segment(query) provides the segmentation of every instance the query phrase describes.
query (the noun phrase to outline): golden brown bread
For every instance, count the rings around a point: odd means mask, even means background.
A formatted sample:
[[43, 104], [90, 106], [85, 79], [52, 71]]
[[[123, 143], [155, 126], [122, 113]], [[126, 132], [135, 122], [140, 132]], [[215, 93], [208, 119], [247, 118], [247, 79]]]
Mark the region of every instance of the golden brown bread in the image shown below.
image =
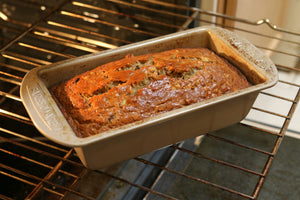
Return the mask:
[[85, 137], [96, 134], [137, 121], [188, 105], [248, 87], [250, 84], [242, 73], [224, 59], [218, 56], [213, 52], [205, 48], [184, 48], [182, 49], [175, 49], [163, 52], [138, 56], [128, 55], [123, 59], [102, 65], [92, 70], [76, 76], [71, 79], [53, 87], [51, 91], [68, 121], [78, 137]]

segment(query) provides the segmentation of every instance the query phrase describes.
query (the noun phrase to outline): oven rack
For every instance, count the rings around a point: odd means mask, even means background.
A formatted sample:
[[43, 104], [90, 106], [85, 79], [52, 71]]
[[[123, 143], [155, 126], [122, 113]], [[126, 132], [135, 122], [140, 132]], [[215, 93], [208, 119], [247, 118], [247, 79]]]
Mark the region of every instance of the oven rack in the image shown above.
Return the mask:
[[[193, 139], [185, 141], [125, 162], [110, 168], [92, 171], [83, 166], [72, 149], [53, 143], [39, 134], [22, 105], [19, 92], [22, 79], [29, 70], [33, 68], [74, 57], [107, 49], [186, 29], [200, 23], [221, 26], [248, 35], [253, 35], [263, 40], [273, 40], [298, 46], [300, 42], [275, 36], [278, 32], [299, 38], [299, 33], [279, 28], [268, 20], [251, 21], [182, 5], [151, 0], [131, 1], [109, 0], [98, 3], [88, 0], [69, 1], [65, 0], [57, 4], [47, 1], [18, 0], [13, 2], [5, 0], [0, 4], [8, 13], [1, 12], [0, 55], [0, 152], [1, 156], [0, 169], [0, 198], [5, 199], [137, 199], [181, 199], [182, 195], [171, 190], [181, 181], [194, 183], [192, 187], [210, 189], [232, 199], [257, 199], [275, 156], [293, 118], [300, 95], [300, 83], [281, 77], [278, 84], [293, 88], [293, 95], [283, 96], [272, 90], [262, 91], [259, 96], [265, 96], [273, 101], [288, 103], [287, 109], [279, 112], [254, 105], [252, 111], [280, 119], [280, 126], [270, 128], [260, 121], [246, 120], [236, 125]], [[238, 183], [233, 182], [225, 183], [215, 179], [215, 174], [206, 175], [207, 169], [201, 168], [202, 172], [194, 174], [188, 169], [191, 164], [209, 162], [211, 167], [230, 169], [233, 178], [242, 175], [251, 181], [246, 188], [238, 188]], [[241, 154], [229, 158], [216, 155], [221, 152], [210, 152], [209, 148], [203, 148], [207, 143], [223, 147], [233, 153], [237, 150], [257, 156], [262, 160], [256, 165], [243, 165]], [[201, 19], [205, 15], [249, 25], [247, 29]], [[290, 57], [299, 58], [299, 55], [286, 51], [264, 47], [257, 44], [260, 49]], [[275, 63], [281, 72], [299, 74], [300, 69], [280, 63]], [[255, 31], [264, 23], [275, 32], [272, 36]], [[250, 137], [254, 140], [245, 141], [237, 135], [242, 135], [246, 138]], [[268, 145], [262, 144], [259, 138], [267, 141]], [[26, 7], [25, 13], [16, 12]], [[108, 34], [102, 29], [107, 29]]]

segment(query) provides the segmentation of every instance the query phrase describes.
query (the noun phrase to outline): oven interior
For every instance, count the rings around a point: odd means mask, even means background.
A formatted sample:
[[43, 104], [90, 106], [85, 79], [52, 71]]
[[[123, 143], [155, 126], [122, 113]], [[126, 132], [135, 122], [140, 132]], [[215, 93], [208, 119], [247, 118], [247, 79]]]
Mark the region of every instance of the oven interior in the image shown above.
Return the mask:
[[[300, 42], [300, 33], [296, 26], [285, 28], [277, 26], [267, 19], [250, 19], [233, 16], [221, 9], [216, 10], [204, 9], [203, 1], [183, 0], [158, 1], [154, 0], [107, 0], [103, 1], [87, 0], [72, 1], [68, 0], [56, 1], [32, 0], [1, 0], [0, 5], [0, 156], [0, 199], [7, 199], [270, 199], [281, 196], [285, 199], [296, 197], [300, 192], [296, 182], [290, 181], [295, 177], [300, 177], [296, 166], [300, 164], [296, 156], [299, 152], [299, 139], [300, 127], [296, 122], [300, 119], [297, 107], [300, 96], [299, 60]], [[96, 52], [195, 27], [202, 25], [210, 25], [219, 26], [239, 33], [244, 36], [273, 59], [279, 71], [279, 83], [274, 87], [261, 92], [246, 119], [235, 125], [169, 146], [105, 169], [89, 170], [82, 165], [72, 148], [61, 146], [46, 139], [38, 132], [27, 114], [20, 98], [19, 90], [23, 78], [28, 71], [36, 67], [91, 53]], [[215, 8], [231, 1], [217, 1]]]

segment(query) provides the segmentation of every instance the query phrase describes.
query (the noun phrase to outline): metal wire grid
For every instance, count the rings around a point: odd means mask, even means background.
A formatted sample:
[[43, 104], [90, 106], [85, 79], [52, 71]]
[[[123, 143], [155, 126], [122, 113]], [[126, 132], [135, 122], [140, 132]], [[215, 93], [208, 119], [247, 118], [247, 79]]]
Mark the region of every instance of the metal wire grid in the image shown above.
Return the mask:
[[[280, 29], [265, 20], [254, 22], [231, 17], [194, 8], [168, 3], [148, 0], [131, 2], [115, 0], [105, 1], [105, 6], [92, 3], [92, 1], [73, 1], [65, 0], [55, 6], [48, 2], [39, 3], [28, 1], [17, 1], [14, 6], [7, 2], [6, 6], [18, 8], [25, 2], [30, 15], [27, 19], [21, 16], [14, 18], [2, 18], [0, 25], [3, 31], [0, 36], [1, 48], [1, 62], [0, 113], [1, 123], [0, 132], [1, 144], [0, 149], [1, 159], [0, 168], [1, 190], [0, 199], [38, 199], [44, 196], [54, 199], [99, 199], [103, 191], [97, 191], [99, 179], [104, 183], [114, 180], [115, 184], [124, 185], [139, 189], [145, 197], [150, 199], [153, 195], [157, 198], [175, 199], [178, 198], [156, 188], [161, 177], [167, 174], [186, 178], [194, 181], [197, 185], [203, 184], [234, 195], [238, 198], [257, 199], [272, 162], [295, 111], [300, 95], [300, 85], [286, 80], [280, 80], [280, 84], [285, 84], [296, 88], [296, 93], [292, 99], [264, 91], [260, 93], [275, 99], [280, 99], [291, 103], [286, 115], [277, 113], [263, 108], [254, 107], [251, 109], [284, 119], [279, 131], [272, 131], [252, 125], [239, 124], [256, 133], [271, 135], [273, 142], [268, 151], [255, 145], [233, 140], [210, 132], [204, 137], [221, 142], [223, 146], [228, 144], [264, 155], [266, 159], [260, 170], [253, 170], [243, 165], [205, 155], [186, 146], [185, 142], [168, 147], [173, 153], [171, 159], [166, 163], [162, 164], [142, 157], [136, 158], [131, 161], [157, 170], [158, 177], [153, 184], [147, 185], [120, 175], [118, 167], [103, 170], [91, 171], [83, 167], [73, 150], [53, 143], [42, 137], [37, 131], [22, 106], [18, 91], [23, 77], [32, 68], [58, 61], [135, 42], [141, 40], [185, 29], [194, 22], [204, 22], [209, 24], [222, 25], [201, 19], [201, 15], [210, 15], [256, 26], [265, 23], [277, 31], [300, 36], [296, 33]], [[254, 188], [249, 192], [243, 192], [197, 176], [188, 174], [170, 166], [175, 163], [177, 154], [186, 154], [191, 157], [195, 157], [208, 160], [218, 165], [223, 165], [257, 177]], [[263, 38], [270, 38], [285, 42], [281, 39], [273, 36], [259, 34], [253, 31], [239, 29], [239, 31], [257, 35]], [[299, 74], [299, 70], [288, 66], [281, 65], [277, 68]], [[96, 187], [92, 191], [79, 188], [82, 182], [90, 187]], [[101, 28], [109, 29], [109, 35], [102, 32]], [[16, 192], [7, 191], [7, 187], [12, 187]], [[110, 22], [109, 18], [116, 18], [114, 22]], [[133, 8], [137, 14], [131, 15]], [[134, 36], [128, 38], [126, 32]], [[147, 13], [152, 13], [151, 17], [147, 17]], [[157, 31], [162, 27], [167, 27], [161, 31]], [[89, 177], [98, 177], [90, 181]], [[276, 49], [268, 49], [276, 53]], [[17, 192], [21, 188], [22, 194]], [[284, 54], [288, 52], [279, 52]]]

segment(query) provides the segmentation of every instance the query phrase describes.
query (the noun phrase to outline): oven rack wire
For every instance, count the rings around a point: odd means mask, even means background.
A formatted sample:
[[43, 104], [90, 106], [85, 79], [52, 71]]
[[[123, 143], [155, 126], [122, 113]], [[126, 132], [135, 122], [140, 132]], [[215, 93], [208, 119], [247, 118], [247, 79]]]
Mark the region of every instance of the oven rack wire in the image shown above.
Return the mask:
[[[0, 131], [0, 151], [1, 157], [0, 168], [1, 186], [12, 183], [12, 188], [23, 190], [22, 194], [15, 194], [6, 190], [7, 186], [0, 189], [0, 199], [38, 199], [45, 196], [51, 199], [91, 199], [120, 198], [122, 192], [123, 197], [136, 197], [148, 199], [176, 199], [180, 198], [164, 190], [158, 189], [165, 180], [175, 180], [169, 177], [181, 177], [192, 181], [197, 185], [204, 184], [236, 199], [257, 199], [272, 163], [295, 112], [300, 96], [300, 84], [289, 80], [280, 79], [279, 84], [294, 88], [295, 93], [291, 98], [267, 91], [259, 93], [273, 99], [288, 102], [290, 105], [284, 114], [275, 111], [255, 106], [251, 109], [282, 119], [282, 125], [275, 130], [259, 126], [258, 123], [241, 123], [237, 125], [255, 135], [263, 135], [273, 142], [267, 149], [254, 143], [249, 143], [229, 138], [221, 134], [209, 133], [201, 138], [172, 145], [156, 152], [130, 160], [125, 164], [106, 169], [92, 171], [85, 168], [80, 162], [73, 150], [53, 143], [40, 135], [23, 108], [19, 94], [19, 90], [23, 77], [30, 69], [66, 59], [115, 47], [189, 28], [194, 23], [201, 23], [224, 27], [235, 31], [247, 33], [267, 40], [271, 39], [299, 46], [299, 42], [261, 33], [255, 32], [255, 28], [264, 24], [275, 31], [294, 36], [300, 36], [300, 33], [280, 28], [273, 24], [267, 19], [252, 21], [196, 8], [153, 0], [131, 1], [110, 0], [106, 1], [107, 8], [84, 0], [73, 1], [65, 0], [56, 5], [44, 1], [39, 2], [27, 1], [6, 2], [7, 7], [22, 8], [24, 2], [33, 16], [25, 19], [19, 16], [15, 18], [10, 16], [6, 18], [1, 15], [1, 21], [0, 26], [3, 31], [0, 36], [1, 51], [0, 62], [0, 116], [1, 120]], [[211, 180], [186, 173], [182, 168], [177, 166], [179, 162], [186, 161], [186, 165], [196, 158], [206, 160], [216, 165], [222, 165], [252, 176], [256, 177], [252, 187], [246, 190], [240, 190], [222, 183], [217, 183]], [[218, 141], [221, 145], [231, 145], [241, 149], [245, 149], [265, 157], [264, 161], [257, 170], [242, 164], [207, 155], [197, 151], [195, 144], [204, 140]], [[249, 29], [243, 29], [211, 21], [200, 19], [202, 15], [207, 15], [249, 25]], [[122, 174], [127, 165], [137, 166], [141, 173], [133, 178]], [[175, 24], [142, 14], [130, 14], [133, 8], [139, 13], [151, 13], [156, 16], [176, 18]], [[280, 70], [290, 73], [300, 74], [298, 68], [275, 63]], [[299, 55], [257, 45], [261, 49], [299, 58]], [[141, 174], [147, 172], [156, 178], [149, 184]], [[103, 26], [114, 33], [109, 35], [97, 30]], [[117, 18], [116, 23], [108, 20], [113, 17]], [[84, 189], [85, 184], [94, 189]], [[129, 33], [135, 37], [122, 36]], [[165, 27], [165, 31], [158, 31], [161, 27]], [[99, 179], [107, 184], [102, 186]], [[150, 25], [154, 28], [144, 28]], [[123, 23], [126, 19], [129, 23]]]

